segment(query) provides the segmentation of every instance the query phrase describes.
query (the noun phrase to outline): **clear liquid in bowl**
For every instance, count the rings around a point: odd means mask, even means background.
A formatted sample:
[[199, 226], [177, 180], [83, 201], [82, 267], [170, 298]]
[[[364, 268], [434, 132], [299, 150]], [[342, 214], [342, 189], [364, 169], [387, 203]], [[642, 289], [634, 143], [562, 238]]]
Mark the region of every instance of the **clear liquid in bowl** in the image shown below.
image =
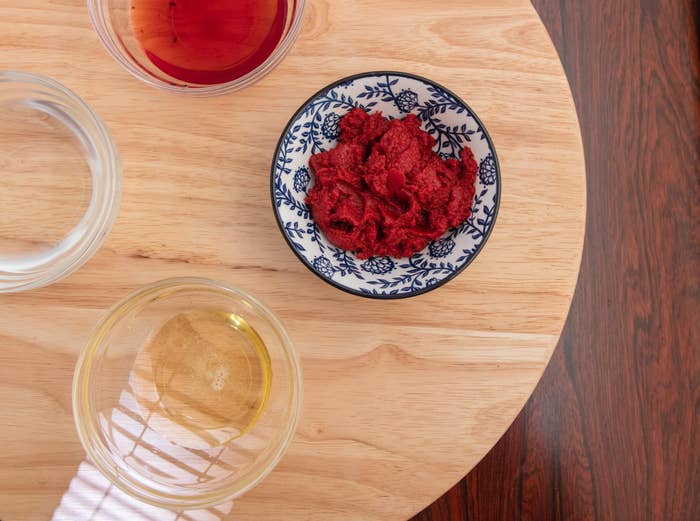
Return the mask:
[[59, 106], [43, 100], [34, 100], [29, 96], [0, 98], [0, 109], [2, 116], [0, 123], [0, 271], [11, 272], [31, 271], [34, 267], [49, 263], [71, 248], [82, 234], [81, 221], [89, 206], [92, 192], [92, 178], [90, 166], [90, 151], [80, 142], [75, 123]]

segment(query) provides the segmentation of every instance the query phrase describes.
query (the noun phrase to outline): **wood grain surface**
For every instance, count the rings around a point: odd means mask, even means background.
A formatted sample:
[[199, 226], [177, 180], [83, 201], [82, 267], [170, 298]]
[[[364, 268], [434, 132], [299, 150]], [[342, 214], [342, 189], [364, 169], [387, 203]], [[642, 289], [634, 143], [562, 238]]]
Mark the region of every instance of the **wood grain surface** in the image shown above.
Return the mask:
[[417, 517], [414, 521], [491, 520], [552, 520], [687, 521], [700, 519], [700, 222], [700, 49], [698, 44], [699, 6], [694, 0], [636, 2], [629, 0], [537, 0], [533, 1], [554, 40], [570, 80], [581, 121], [588, 168], [588, 224], [581, 272], [569, 319], [548, 369], [526, 407], [499, 443], [461, 483]]
[[[492, 447], [522, 407], [542, 373], [561, 332], [576, 283], [585, 222], [585, 167], [577, 118], [562, 66], [541, 21], [528, 0], [487, 0], [432, 2], [311, 0], [300, 40], [282, 64], [261, 82], [241, 92], [213, 99], [178, 98], [146, 86], [129, 76], [105, 53], [89, 24], [84, 0], [0, 0], [0, 67], [46, 73], [73, 89], [99, 113], [111, 130], [123, 156], [125, 179], [122, 209], [113, 231], [98, 254], [76, 274], [46, 289], [0, 297], [0, 519], [7, 521], [48, 520], [59, 503], [78, 521], [134, 518], [118, 500], [92, 507], [92, 498], [103, 500], [111, 493], [77, 475], [84, 455], [71, 423], [70, 384], [76, 357], [89, 332], [108, 307], [131, 290], [160, 278], [188, 275], [224, 279], [254, 293], [280, 315], [298, 348], [304, 369], [305, 402], [297, 436], [280, 466], [258, 487], [234, 505], [230, 513], [209, 511], [210, 519], [262, 520], [403, 520], [418, 512], [460, 479]], [[289, 116], [316, 89], [347, 74], [380, 69], [402, 70], [427, 76], [455, 91], [477, 111], [494, 140], [502, 166], [503, 193], [498, 222], [486, 248], [468, 270], [440, 290], [400, 302], [369, 301], [339, 292], [312, 275], [298, 262], [277, 231], [269, 201], [269, 170], [274, 146]]]

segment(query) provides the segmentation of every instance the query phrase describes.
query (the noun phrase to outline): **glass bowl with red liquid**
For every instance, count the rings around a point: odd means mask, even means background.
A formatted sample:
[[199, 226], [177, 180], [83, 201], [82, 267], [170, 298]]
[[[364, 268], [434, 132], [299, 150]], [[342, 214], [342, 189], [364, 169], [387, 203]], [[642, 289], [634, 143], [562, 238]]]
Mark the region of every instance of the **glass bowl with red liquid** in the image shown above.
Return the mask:
[[216, 95], [240, 89], [252, 84], [274, 68], [288, 52], [299, 33], [306, 0], [87, 0], [92, 23], [101, 40], [111, 55], [132, 74], [148, 84], [166, 90], [198, 95]]

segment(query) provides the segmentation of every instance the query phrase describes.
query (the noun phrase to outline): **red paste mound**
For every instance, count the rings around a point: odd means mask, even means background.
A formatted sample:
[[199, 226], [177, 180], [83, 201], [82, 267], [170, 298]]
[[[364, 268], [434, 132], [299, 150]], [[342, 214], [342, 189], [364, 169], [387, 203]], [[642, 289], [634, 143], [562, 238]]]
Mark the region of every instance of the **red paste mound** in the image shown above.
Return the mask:
[[378, 113], [369, 115], [361, 109], [354, 109], [341, 119], [339, 143], [334, 149], [313, 155], [309, 162], [315, 174], [315, 185], [309, 192], [306, 201], [318, 226], [332, 243], [345, 250], [354, 251], [362, 259], [374, 256], [408, 257], [421, 250], [450, 228], [459, 225], [469, 217], [474, 194], [477, 164], [470, 149], [466, 146], [461, 152], [461, 160], [451, 159], [444, 160], [434, 151], [435, 139], [421, 129], [419, 119], [411, 113], [401, 120], [389, 120]]

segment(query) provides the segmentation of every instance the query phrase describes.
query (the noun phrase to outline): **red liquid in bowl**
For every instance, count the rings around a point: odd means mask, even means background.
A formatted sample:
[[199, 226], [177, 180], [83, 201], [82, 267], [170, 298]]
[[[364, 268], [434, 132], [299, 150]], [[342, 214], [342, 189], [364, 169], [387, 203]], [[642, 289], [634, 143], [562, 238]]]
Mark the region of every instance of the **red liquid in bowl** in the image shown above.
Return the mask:
[[151, 62], [160, 70], [170, 76], [187, 83], [209, 85], [229, 82], [254, 70], [270, 56], [284, 35], [288, 16], [288, 0], [131, 0], [131, 21], [134, 33]]

